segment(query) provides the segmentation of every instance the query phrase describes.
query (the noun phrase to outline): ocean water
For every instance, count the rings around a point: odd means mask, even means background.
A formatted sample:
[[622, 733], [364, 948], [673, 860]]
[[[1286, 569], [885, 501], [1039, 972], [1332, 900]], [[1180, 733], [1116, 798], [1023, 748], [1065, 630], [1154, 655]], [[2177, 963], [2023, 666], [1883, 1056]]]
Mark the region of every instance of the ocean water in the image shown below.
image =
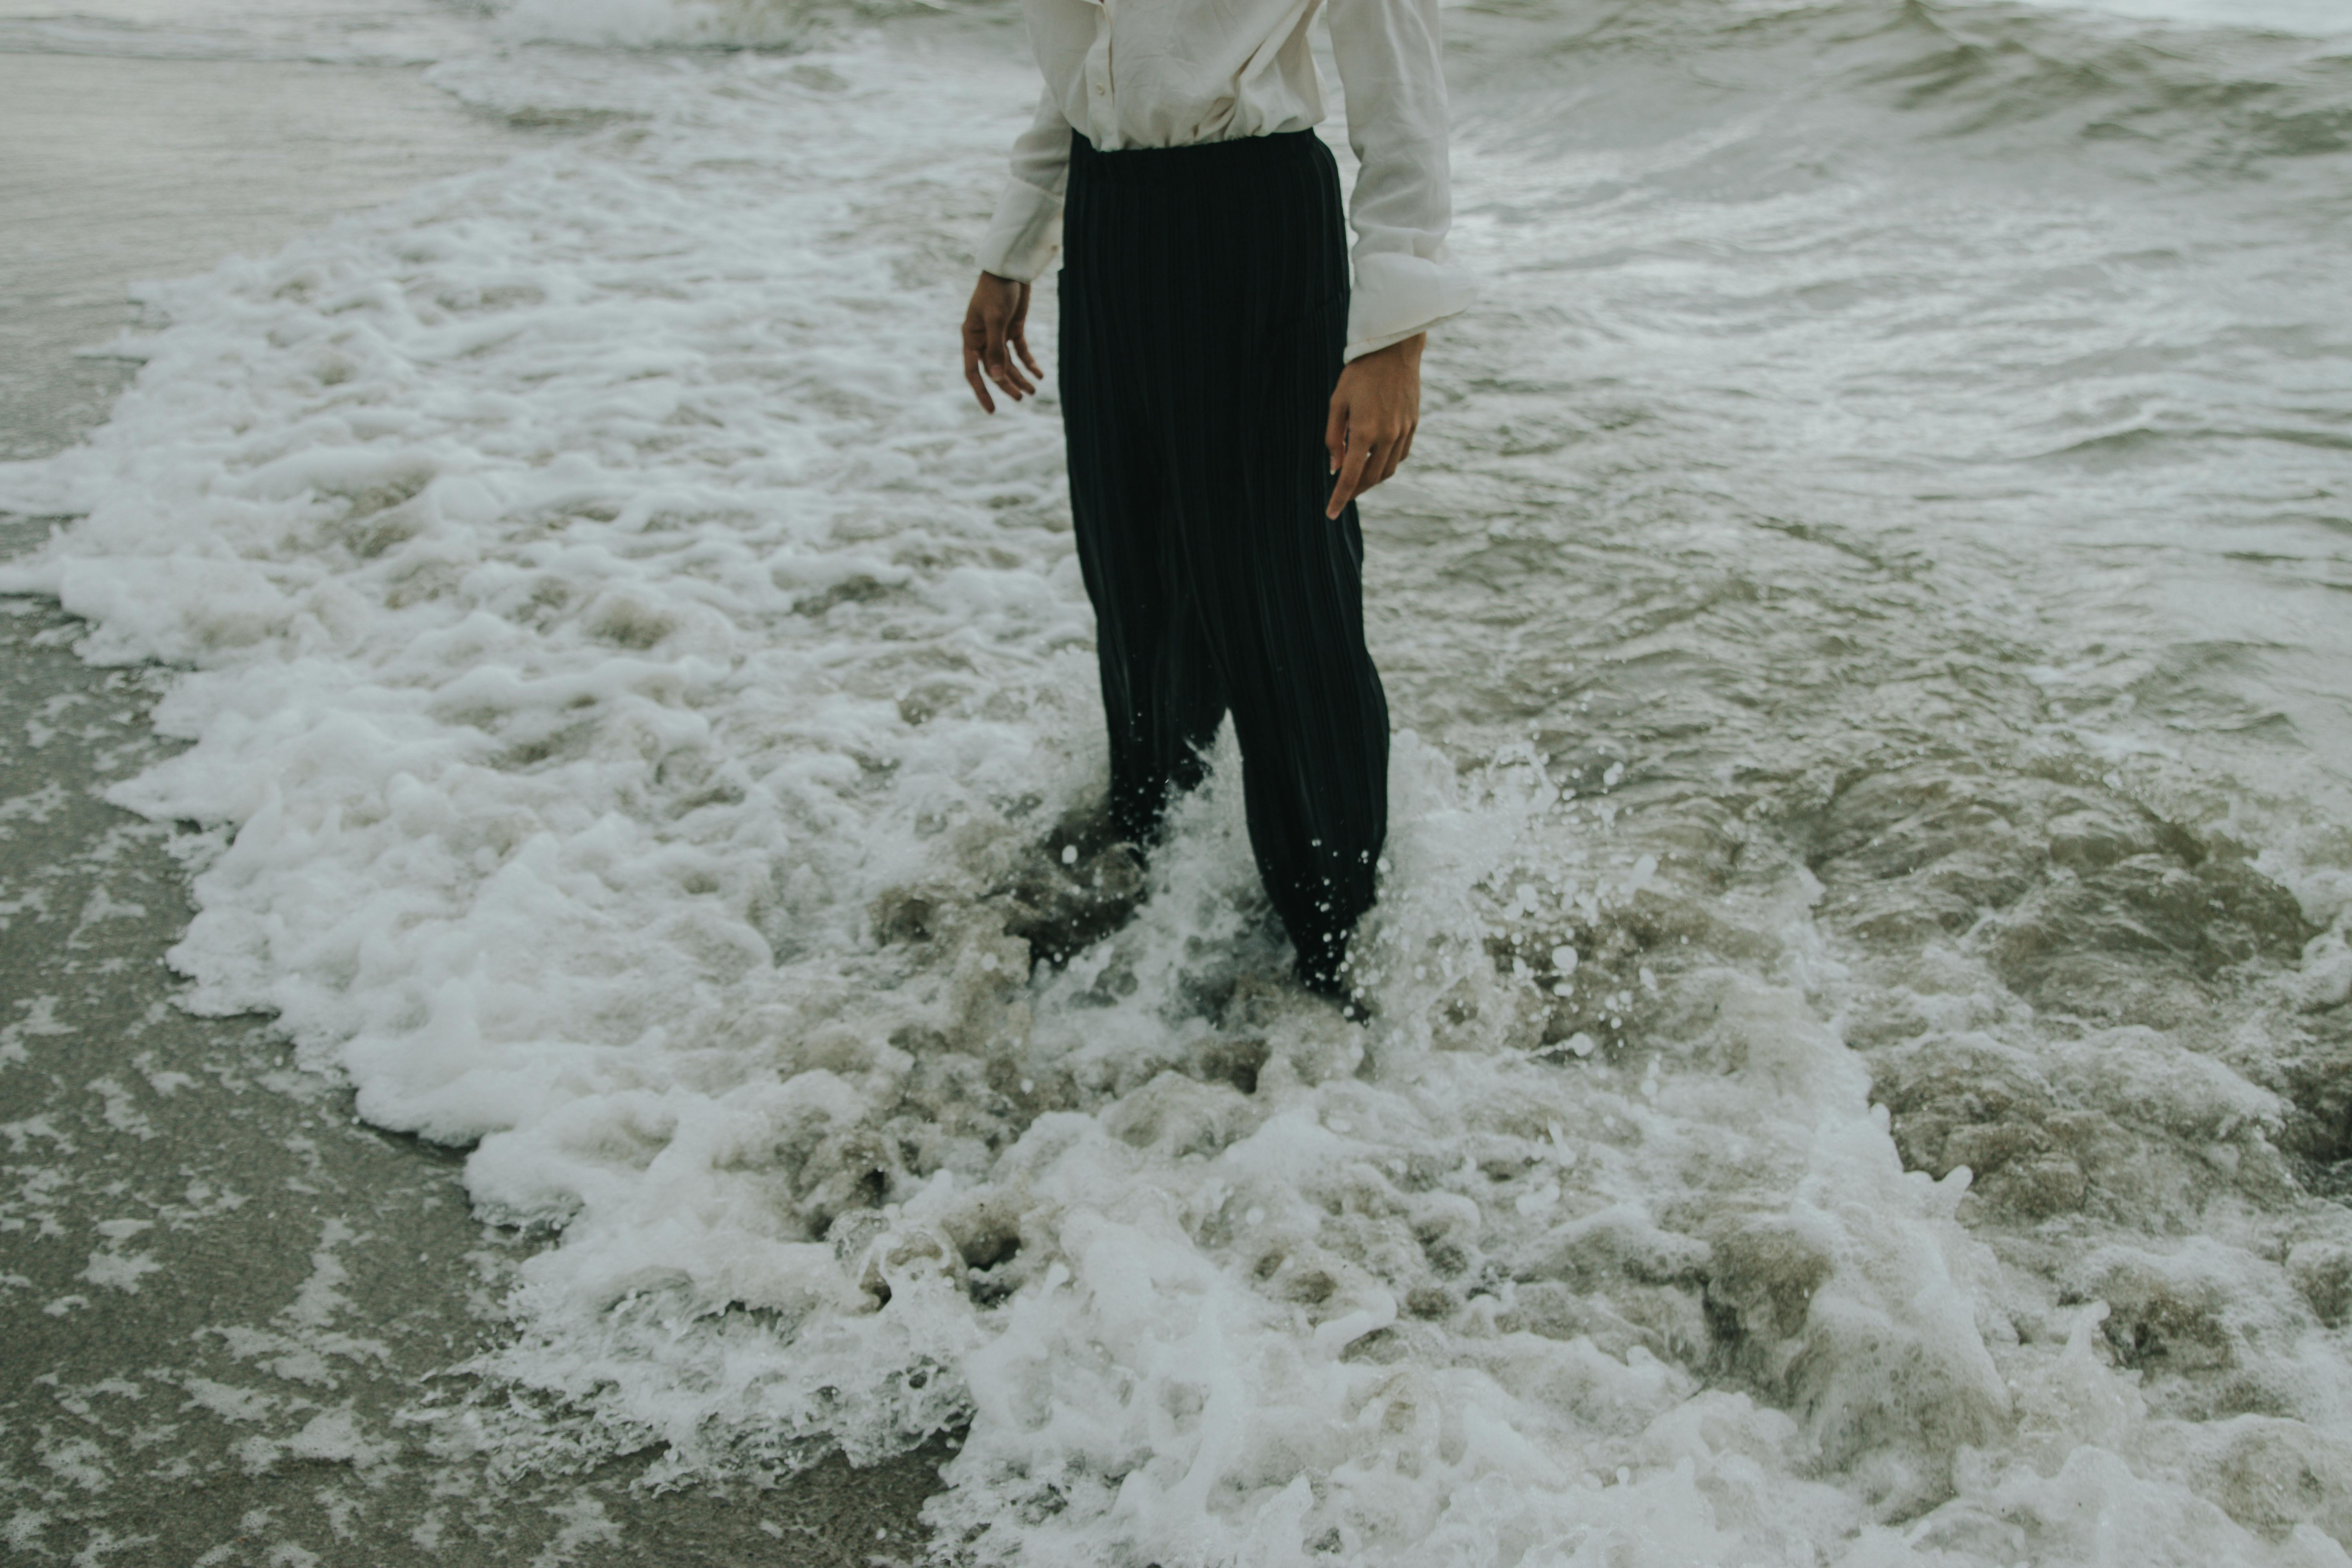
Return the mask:
[[544, 1237], [468, 1395], [422, 1392], [409, 1418], [454, 1451], [551, 1468], [662, 1445], [661, 1481], [877, 1456], [963, 1429], [929, 1516], [945, 1553], [1018, 1564], [2342, 1564], [2352, 1489], [2352, 320], [2343, 279], [2352, 151], [2351, 16], [2322, 4], [1481, 0], [1448, 8], [1460, 255], [1487, 294], [1433, 343], [1413, 463], [1365, 504], [1372, 637], [1399, 727], [1384, 892], [1359, 942], [1368, 1021], [1296, 994], [1246, 851], [1231, 740], [1118, 929], [1087, 923], [1099, 863], [1056, 850], [1104, 771], [1053, 397], [982, 416], [955, 361], [970, 254], [1034, 88], [1010, 7], [527, 0], [488, 10], [304, 0], [239, 7], [133, 4], [0, 19], [0, 47], [433, 62], [429, 80], [486, 112], [582, 132], [153, 294], [165, 316], [110, 424], [53, 460], [0, 467], [0, 506], [60, 521], [0, 587], [50, 593], [94, 625], [88, 655], [178, 669], [158, 725], [194, 743], [117, 797], [179, 824], [201, 913], [173, 954], [200, 1008], [267, 1011], [383, 1126], [464, 1145], [478, 1210]]

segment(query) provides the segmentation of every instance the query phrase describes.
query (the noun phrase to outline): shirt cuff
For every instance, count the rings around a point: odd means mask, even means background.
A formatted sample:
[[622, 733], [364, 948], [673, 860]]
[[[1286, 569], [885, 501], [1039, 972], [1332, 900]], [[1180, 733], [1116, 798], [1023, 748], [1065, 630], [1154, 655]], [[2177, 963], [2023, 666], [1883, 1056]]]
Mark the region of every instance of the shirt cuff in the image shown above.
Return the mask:
[[1357, 258], [1343, 361], [1351, 360], [1410, 337], [1466, 309], [1475, 299], [1476, 288], [1466, 272], [1444, 262], [1400, 252], [1381, 252]]
[[1045, 269], [1061, 246], [1063, 199], [1016, 178], [1009, 180], [1000, 199], [990, 228], [978, 251], [980, 269], [1014, 281], [1031, 281]]

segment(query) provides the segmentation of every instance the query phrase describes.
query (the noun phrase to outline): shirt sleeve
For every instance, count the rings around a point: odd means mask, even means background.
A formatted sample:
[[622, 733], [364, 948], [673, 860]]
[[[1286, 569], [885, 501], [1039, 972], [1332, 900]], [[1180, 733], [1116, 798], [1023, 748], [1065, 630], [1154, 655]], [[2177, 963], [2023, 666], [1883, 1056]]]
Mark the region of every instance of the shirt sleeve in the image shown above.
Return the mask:
[[977, 253], [981, 269], [1006, 279], [1028, 282], [1045, 271], [1060, 246], [1063, 202], [1070, 152], [1071, 129], [1050, 87], [1042, 91], [1034, 122], [1014, 142], [1011, 155], [1011, 175], [999, 199], [992, 224]]
[[1444, 239], [1451, 219], [1447, 100], [1441, 62], [1438, 0], [1328, 0], [1328, 21], [1344, 94], [1349, 142], [1360, 163], [1349, 217], [1358, 237], [1352, 248], [1354, 278], [1344, 358], [1350, 360], [1408, 337], [1467, 308], [1477, 292], [1470, 276], [1449, 262]]

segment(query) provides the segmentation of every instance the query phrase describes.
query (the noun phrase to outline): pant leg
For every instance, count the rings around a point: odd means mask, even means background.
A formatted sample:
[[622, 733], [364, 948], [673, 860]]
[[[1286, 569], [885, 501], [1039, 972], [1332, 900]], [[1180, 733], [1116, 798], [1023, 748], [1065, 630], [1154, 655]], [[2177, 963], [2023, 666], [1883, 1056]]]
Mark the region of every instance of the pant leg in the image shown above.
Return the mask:
[[1237, 728], [1253, 850], [1270, 897], [1296, 944], [1303, 980], [1337, 990], [1349, 933], [1371, 902], [1387, 817], [1388, 714], [1383, 689], [1365, 643], [1361, 603], [1361, 537], [1353, 504], [1336, 521], [1323, 516], [1331, 484], [1323, 439], [1329, 397], [1340, 370], [1349, 296], [1343, 216], [1336, 166], [1326, 146], [1311, 139], [1265, 174], [1249, 231], [1257, 235], [1231, 297], [1207, 310], [1235, 331], [1224, 352], [1180, 360], [1167, 422], [1174, 448], [1171, 477], [1185, 563]]
[[[1352, 503], [1334, 521], [1322, 516], [1329, 488], [1321, 438], [1329, 387], [1321, 370], [1320, 332], [1309, 325], [1296, 341], [1270, 346], [1265, 432], [1244, 450], [1222, 490], [1232, 500], [1187, 495], [1189, 567], [1223, 670], [1243, 757], [1247, 815], [1253, 849], [1268, 893], [1297, 948], [1302, 977], [1328, 987], [1336, 985], [1349, 932], [1373, 900], [1376, 864], [1385, 838], [1389, 728], [1384, 692], [1362, 635], [1360, 532]], [[1344, 331], [1344, 301], [1333, 314]]]
[[1097, 616], [1099, 676], [1108, 737], [1111, 815], [1120, 833], [1141, 845], [1155, 837], [1170, 795], [1198, 784], [1225, 707], [1221, 679], [1170, 513], [1167, 455], [1152, 372], [1168, 323], [1154, 305], [1166, 292], [1148, 272], [1166, 250], [1151, 243], [1153, 192], [1129, 190], [1095, 178], [1097, 155], [1081, 144], [1076, 150], [1065, 221], [1066, 264], [1060, 277], [1058, 384], [1063, 405], [1075, 540], [1085, 584]]

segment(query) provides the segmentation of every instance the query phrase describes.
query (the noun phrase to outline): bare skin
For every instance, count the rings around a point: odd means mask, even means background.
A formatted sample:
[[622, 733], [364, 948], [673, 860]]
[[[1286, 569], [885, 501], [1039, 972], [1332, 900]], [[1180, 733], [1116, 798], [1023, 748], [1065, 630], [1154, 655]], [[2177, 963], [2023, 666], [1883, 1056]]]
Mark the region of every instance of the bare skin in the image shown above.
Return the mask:
[[[1336, 476], [1326, 515], [1335, 520], [1350, 500], [1392, 476], [1410, 454], [1418, 421], [1421, 361], [1427, 335], [1421, 333], [1349, 361], [1343, 368], [1331, 397], [1325, 436], [1328, 470]], [[983, 411], [995, 412], [991, 383], [1016, 403], [1034, 392], [1044, 374], [1024, 339], [1032, 285], [982, 272], [970, 302], [962, 333], [965, 376]]]

